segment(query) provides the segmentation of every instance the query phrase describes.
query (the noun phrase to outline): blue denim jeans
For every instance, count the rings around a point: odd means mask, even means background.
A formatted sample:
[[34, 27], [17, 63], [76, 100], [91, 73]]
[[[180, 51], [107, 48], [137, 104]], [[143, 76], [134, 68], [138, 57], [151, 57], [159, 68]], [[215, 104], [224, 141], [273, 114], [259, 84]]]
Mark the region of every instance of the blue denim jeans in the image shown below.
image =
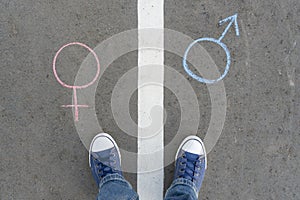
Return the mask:
[[[117, 174], [112, 174], [104, 177], [101, 181], [99, 185], [99, 192], [97, 200], [139, 200], [138, 194], [134, 191], [132, 187], [121, 175]], [[179, 178], [175, 180], [167, 191], [165, 196], [165, 200], [198, 200], [198, 194], [194, 185], [191, 181], [183, 178]]]

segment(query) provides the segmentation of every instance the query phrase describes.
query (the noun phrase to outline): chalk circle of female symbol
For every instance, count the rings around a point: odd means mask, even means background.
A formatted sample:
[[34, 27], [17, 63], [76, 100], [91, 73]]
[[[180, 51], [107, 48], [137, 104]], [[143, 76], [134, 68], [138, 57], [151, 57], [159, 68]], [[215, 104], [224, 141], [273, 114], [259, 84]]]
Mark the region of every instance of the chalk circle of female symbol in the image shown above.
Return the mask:
[[[94, 83], [97, 79], [99, 77], [100, 71], [100, 64], [99, 59], [97, 55], [94, 51], [93, 49], [82, 43], [78, 42], [74, 42], [63, 45], [57, 52], [53, 60], [53, 69], [54, 75], [57, 81], [64, 87], [73, 89], [73, 104], [69, 105], [61, 105], [63, 106], [61, 107], [72, 108], [73, 106], [75, 114], [75, 121], [78, 121], [78, 117], [79, 113], [78, 108], [83, 107], [88, 107], [88, 105], [79, 105], [77, 102], [77, 89], [83, 89], [88, 87]], [[97, 66], [97, 71], [95, 76], [94, 79], [90, 82], [84, 85], [79, 86], [75, 85], [69, 85], [63, 82], [59, 77], [57, 73], [56, 66], [56, 61], [58, 56], [63, 49], [72, 45], [78, 45], [83, 47], [90, 51], [92, 53], [96, 60]]]

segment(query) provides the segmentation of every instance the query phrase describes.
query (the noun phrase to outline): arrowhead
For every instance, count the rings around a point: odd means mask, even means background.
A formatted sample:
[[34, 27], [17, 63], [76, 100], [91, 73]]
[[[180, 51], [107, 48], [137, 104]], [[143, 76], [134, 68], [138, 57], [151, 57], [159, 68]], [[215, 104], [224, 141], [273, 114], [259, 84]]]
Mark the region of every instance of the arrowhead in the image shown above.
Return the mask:
[[240, 35], [239, 30], [237, 19], [238, 15], [237, 13], [233, 15], [224, 19], [219, 22], [219, 25], [222, 25], [227, 22], [230, 21], [230, 25], [232, 25], [234, 22], [236, 34], [238, 36]]

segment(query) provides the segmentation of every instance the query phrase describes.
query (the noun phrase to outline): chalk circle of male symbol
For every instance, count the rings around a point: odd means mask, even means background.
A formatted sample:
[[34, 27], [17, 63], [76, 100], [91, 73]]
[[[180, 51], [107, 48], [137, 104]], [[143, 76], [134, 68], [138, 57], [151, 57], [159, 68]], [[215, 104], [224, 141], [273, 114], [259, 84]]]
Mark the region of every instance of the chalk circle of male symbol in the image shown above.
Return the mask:
[[[190, 44], [185, 52], [183, 59], [183, 66], [186, 72], [193, 78], [199, 82], [211, 84], [219, 81], [223, 79], [227, 74], [229, 70], [231, 61], [230, 53], [226, 45], [219, 40], [212, 38], [199, 38]], [[214, 80], [208, 79], [203, 78], [197, 75], [191, 71], [188, 65], [186, 60], [189, 52], [194, 45], [199, 42], [205, 42], [205, 41], [214, 43], [220, 46], [225, 51], [227, 60], [224, 72], [220, 77]]]
[[[62, 107], [66, 107], [67, 108], [72, 107], [70, 108], [74, 107], [75, 112], [74, 117], [75, 115], [75, 121], [78, 121], [78, 117], [79, 113], [78, 108], [81, 107], [88, 107], [88, 105], [79, 105], [77, 102], [77, 89], [83, 89], [88, 87], [94, 83], [97, 79], [100, 73], [100, 64], [99, 59], [96, 53], [91, 48], [84, 44], [79, 42], [71, 42], [73, 43], [69, 43], [62, 46], [56, 53], [53, 60], [53, 69], [54, 75], [57, 81], [64, 87], [73, 89], [73, 103], [75, 104], [67, 105], [62, 105]], [[63, 49], [69, 46], [73, 46], [71, 45], [78, 45], [85, 48], [91, 52], [96, 60], [97, 66], [97, 71], [95, 76], [93, 79], [93, 80], [86, 84], [80, 86], [76, 85], [69, 85], [63, 82], [59, 77], [57, 73], [56, 67], [56, 63], [58, 55], [60, 54]]]
[[[164, 85], [159, 85], [154, 82], [152, 86], [159, 87], [165, 87], [175, 94], [180, 106], [181, 112], [179, 128], [170, 142], [161, 149], [156, 149], [155, 152], [149, 152], [145, 154], [141, 154], [120, 148], [122, 156], [122, 168], [124, 172], [136, 173], [136, 157], [145, 157], [149, 160], [155, 160], [156, 156], [164, 152], [164, 166], [155, 166], [151, 171], [158, 170], [174, 162], [174, 158], [176, 150], [182, 139], [188, 135], [197, 135], [200, 118], [199, 106], [197, 96], [190, 83], [185, 76], [171, 67], [165, 66], [157, 66], [165, 68], [165, 78]], [[137, 50], [142, 51], [138, 47], [138, 35], [143, 31], [153, 38], [157, 34], [161, 34], [162, 30], [152, 29], [132, 29], [117, 34], [103, 41], [95, 47], [93, 51], [97, 54], [101, 56], [101, 71], [95, 82], [82, 90], [77, 95], [78, 101], [87, 103], [91, 109], [82, 109], [80, 113], [80, 120], [75, 123], [75, 126], [80, 139], [87, 150], [94, 136], [98, 133], [103, 131], [99, 123], [95, 108], [95, 96], [100, 79], [108, 67], [117, 59], [126, 54]], [[111, 101], [111, 108], [114, 120], [123, 133], [131, 135], [139, 129], [148, 127], [139, 127], [131, 117], [129, 110], [129, 100], [135, 90], [138, 89], [136, 77], [138, 71], [141, 66], [133, 68], [124, 74], [117, 82], [112, 92]], [[204, 142], [208, 153], [212, 150], [221, 134], [225, 122], [226, 110], [226, 94], [223, 81], [219, 80], [218, 82], [206, 85], [211, 99], [211, 112], [209, 125], [204, 138]], [[209, 54], [199, 43], [194, 45], [193, 52], [186, 60], [195, 67], [202, 77], [220, 77], [221, 75], [218, 68]], [[188, 36], [176, 31], [168, 29], [164, 29], [164, 37], [165, 43], [164, 48], [156, 51], [166, 51], [183, 58], [186, 49], [194, 40]], [[77, 73], [74, 83], [74, 85], [84, 82], [91, 76], [87, 74], [86, 67], [94, 65], [94, 60], [88, 55], [83, 61]], [[165, 108], [153, 107], [148, 114], [150, 119], [154, 119], [156, 110]], [[210, 65], [209, 69], [198, 67]], [[149, 49], [156, 48], [149, 44]], [[146, 170], [138, 173], [150, 172]], [[72, 109], [73, 113], [77, 110]], [[194, 57], [198, 59], [191, 59]], [[148, 87], [147, 85], [142, 87]]]

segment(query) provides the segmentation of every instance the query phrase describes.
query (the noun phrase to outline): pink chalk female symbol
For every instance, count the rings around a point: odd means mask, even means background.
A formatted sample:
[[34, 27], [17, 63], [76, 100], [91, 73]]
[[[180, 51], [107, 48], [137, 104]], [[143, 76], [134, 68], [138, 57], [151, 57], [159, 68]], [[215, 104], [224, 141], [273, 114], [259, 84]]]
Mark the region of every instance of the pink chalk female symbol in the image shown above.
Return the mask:
[[[60, 48], [55, 55], [54, 59], [53, 60], [53, 69], [54, 75], [57, 81], [64, 87], [73, 89], [73, 103], [75, 104], [69, 105], [62, 105], [62, 107], [66, 107], [67, 108], [72, 107], [70, 108], [74, 107], [75, 115], [75, 121], [78, 121], [78, 108], [81, 107], [88, 107], [88, 105], [78, 105], [77, 100], [77, 89], [83, 89], [88, 87], [94, 83], [97, 79], [100, 73], [100, 65], [99, 60], [97, 55], [91, 48], [86, 45], [82, 43], [77, 42], [73, 42], [65, 45]], [[83, 47], [87, 49], [92, 53], [96, 60], [97, 64], [97, 71], [95, 76], [93, 80], [85, 85], [79, 86], [74, 86], [65, 84], [63, 81], [61, 81], [57, 74], [56, 67], [56, 61], [59, 54], [63, 49], [72, 45], [78, 45]]]

